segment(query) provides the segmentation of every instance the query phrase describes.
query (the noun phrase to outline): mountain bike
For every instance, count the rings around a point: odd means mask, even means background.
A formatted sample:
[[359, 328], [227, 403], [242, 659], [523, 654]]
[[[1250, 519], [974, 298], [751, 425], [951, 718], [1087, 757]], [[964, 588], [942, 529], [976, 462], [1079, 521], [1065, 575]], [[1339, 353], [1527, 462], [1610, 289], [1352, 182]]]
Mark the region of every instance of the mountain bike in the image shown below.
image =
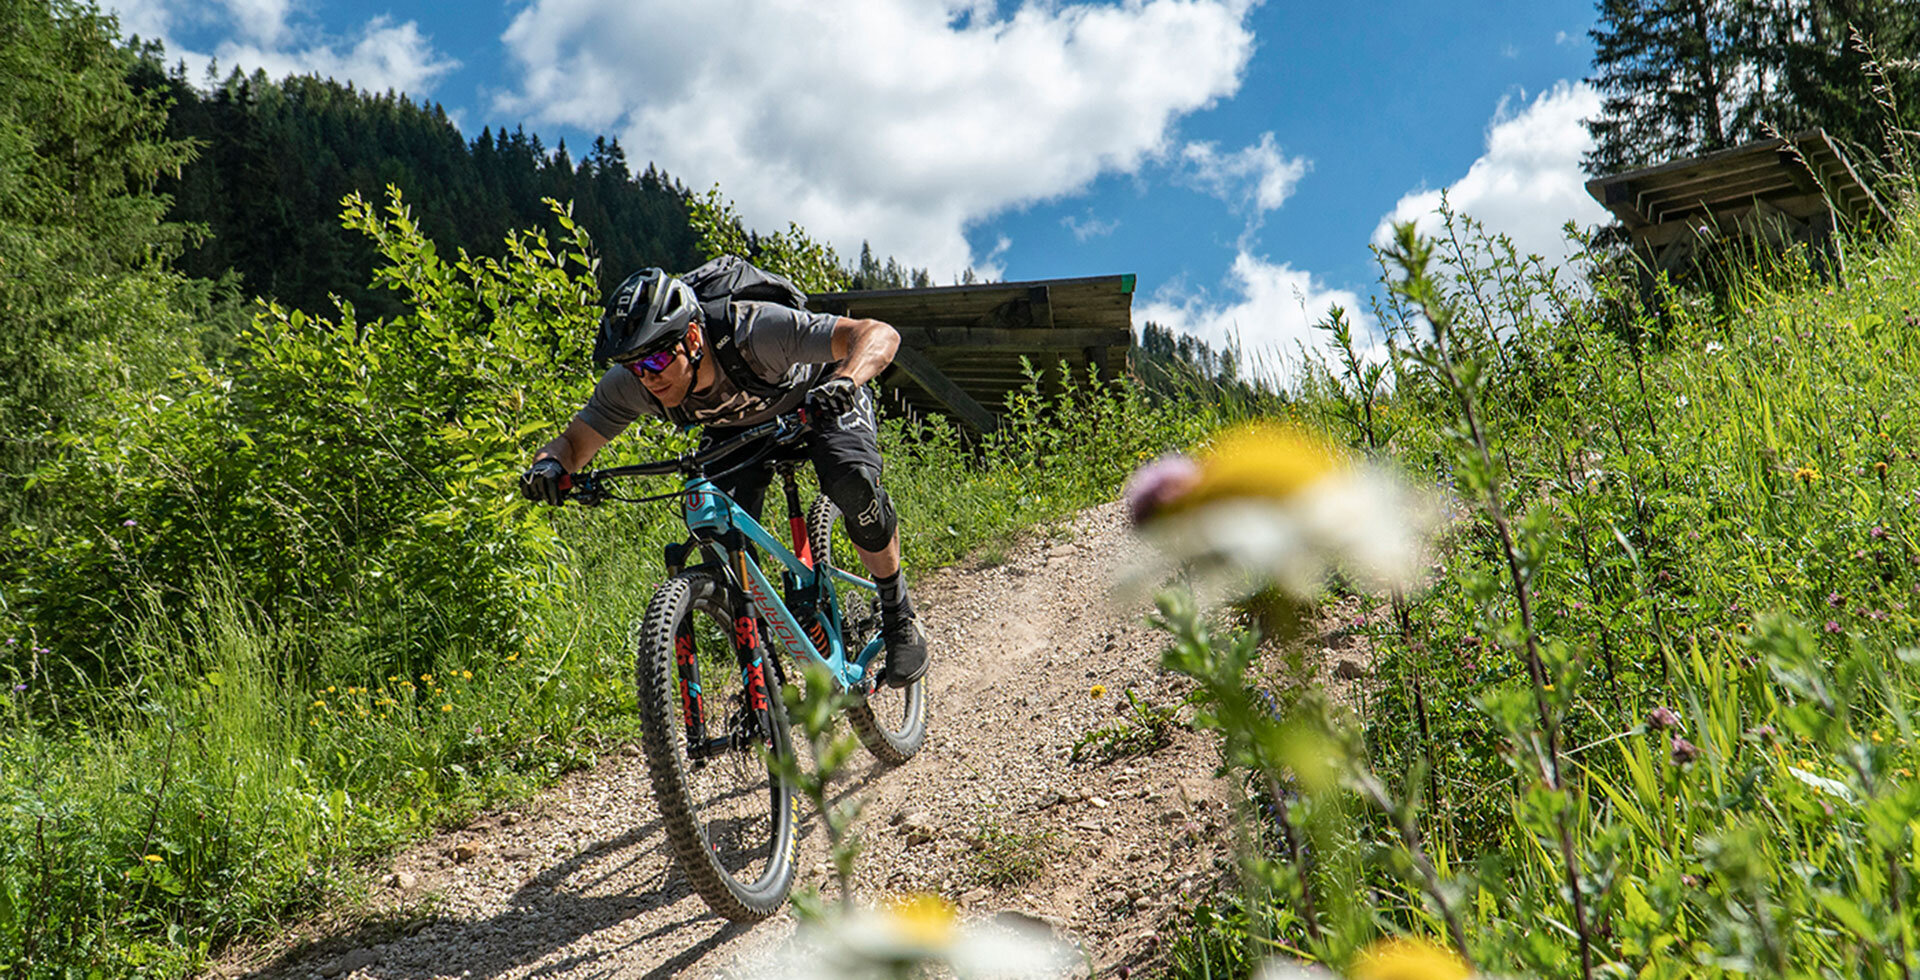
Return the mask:
[[[711, 909], [734, 922], [763, 919], [783, 905], [795, 877], [795, 790], [772, 761], [795, 754], [781, 692], [788, 677], [770, 642], [796, 661], [820, 664], [854, 700], [846, 715], [863, 745], [883, 763], [901, 764], [918, 752], [927, 731], [925, 680], [897, 689], [884, 685], [877, 662], [884, 647], [875, 583], [847, 569], [861, 569], [832, 501], [821, 495], [803, 515], [794, 472], [810, 429], [797, 414], [767, 422], [699, 451], [652, 462], [581, 472], [572, 476], [568, 498], [584, 504], [678, 500], [689, 538], [664, 549], [668, 576], [647, 607], [636, 637], [636, 681], [644, 751], [654, 793], [680, 868]], [[737, 470], [770, 462], [784, 485], [792, 547], [766, 530], [712, 482]], [[613, 486], [625, 478], [680, 475], [679, 490], [642, 497], [621, 497]], [[745, 461], [710, 474], [708, 468], [738, 452], [749, 452]], [[760, 555], [779, 563], [779, 585], [761, 568]]]

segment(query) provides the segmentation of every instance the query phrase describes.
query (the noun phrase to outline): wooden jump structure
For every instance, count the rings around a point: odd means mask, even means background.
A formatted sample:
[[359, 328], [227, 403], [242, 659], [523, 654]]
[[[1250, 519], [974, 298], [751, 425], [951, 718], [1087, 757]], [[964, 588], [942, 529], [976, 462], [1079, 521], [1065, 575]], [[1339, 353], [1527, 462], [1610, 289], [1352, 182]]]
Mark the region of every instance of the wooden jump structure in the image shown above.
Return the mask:
[[1800, 243], [1825, 251], [1840, 217], [1857, 224], [1893, 220], [1889, 211], [1870, 190], [1843, 153], [1822, 130], [1814, 129], [1788, 137], [1762, 140], [1700, 156], [1590, 180], [1586, 185], [1589, 194], [1613, 214], [1650, 270], [1677, 275], [1686, 270], [1711, 238], [1750, 237], [1776, 245]]
[[808, 299], [813, 311], [884, 320], [901, 333], [901, 345], [890, 368], [880, 378], [881, 384], [917, 411], [944, 413], [977, 434], [997, 428], [1006, 395], [1025, 384], [1022, 357], [1047, 374], [1046, 387], [1058, 387], [1058, 364], [1064, 361], [1077, 375], [1095, 370], [1101, 378], [1114, 378], [1124, 370], [1133, 340], [1130, 314], [1136, 276], [1124, 275], [908, 289], [848, 291], [815, 294]]

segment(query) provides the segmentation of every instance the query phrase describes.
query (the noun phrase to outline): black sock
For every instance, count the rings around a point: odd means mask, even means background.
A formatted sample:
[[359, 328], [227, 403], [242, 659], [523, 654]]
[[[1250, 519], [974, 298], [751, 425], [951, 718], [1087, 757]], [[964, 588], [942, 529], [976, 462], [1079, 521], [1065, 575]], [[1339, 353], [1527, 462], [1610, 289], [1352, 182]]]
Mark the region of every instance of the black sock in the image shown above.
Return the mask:
[[911, 600], [906, 591], [903, 569], [889, 576], [874, 578], [881, 602], [883, 619], [888, 622], [895, 622], [910, 618], [915, 614]]

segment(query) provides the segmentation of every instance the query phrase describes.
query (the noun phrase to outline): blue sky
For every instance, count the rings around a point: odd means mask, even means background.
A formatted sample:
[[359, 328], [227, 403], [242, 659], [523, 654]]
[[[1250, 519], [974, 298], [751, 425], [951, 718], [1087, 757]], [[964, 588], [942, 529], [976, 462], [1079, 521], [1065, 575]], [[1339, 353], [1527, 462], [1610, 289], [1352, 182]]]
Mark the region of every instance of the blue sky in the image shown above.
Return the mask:
[[1136, 321], [1153, 318], [1214, 341], [1233, 335], [1247, 347], [1290, 352], [1331, 302], [1364, 311], [1377, 274], [1368, 247], [1389, 220], [1429, 214], [1439, 193], [1528, 249], [1558, 258], [1560, 224], [1604, 219], [1581, 187], [1582, 118], [1598, 107], [1587, 86], [1593, 0], [1325, 3], [1242, 0], [522, 0], [460, 4], [355, 0], [108, 0], [128, 32], [161, 39], [191, 66], [316, 73], [441, 103], [471, 137], [484, 126], [517, 126], [580, 150], [602, 133], [619, 138], [636, 166], [654, 161], [696, 190], [718, 182], [752, 223], [772, 231], [794, 220], [852, 256], [864, 241], [947, 282], [967, 266], [1006, 279], [1137, 273]]

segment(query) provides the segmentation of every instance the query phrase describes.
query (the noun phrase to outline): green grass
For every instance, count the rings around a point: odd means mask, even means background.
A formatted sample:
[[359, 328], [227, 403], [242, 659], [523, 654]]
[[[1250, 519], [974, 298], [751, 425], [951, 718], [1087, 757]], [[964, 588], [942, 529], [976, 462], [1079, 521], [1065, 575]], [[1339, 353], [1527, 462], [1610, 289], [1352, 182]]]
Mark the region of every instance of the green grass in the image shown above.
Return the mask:
[[978, 883], [1001, 889], [1020, 886], [1036, 880], [1062, 851], [1056, 829], [1031, 831], [1015, 829], [989, 820], [977, 826], [970, 838], [971, 848], [967, 860], [972, 879]]
[[1823, 279], [1800, 256], [1732, 255], [1718, 293], [1694, 288], [1663, 292], [1650, 303], [1603, 279], [1595, 292], [1548, 282], [1470, 231], [1402, 271], [1391, 385], [1374, 390], [1337, 364], [1310, 382], [1306, 409], [1359, 445], [1373, 440], [1410, 472], [1439, 483], [1463, 502], [1434, 580], [1396, 605], [1375, 638], [1378, 685], [1361, 728], [1342, 723], [1310, 691], [1287, 693], [1277, 720], [1245, 694], [1232, 636], [1180, 627], [1176, 660], [1201, 681], [1232, 765], [1300, 792], [1286, 816], [1305, 848], [1249, 850], [1239, 878], [1250, 896], [1196, 917], [1199, 937], [1166, 964], [1172, 976], [1244, 976], [1276, 950], [1341, 969], [1386, 935], [1409, 934], [1458, 951], [1497, 976], [1680, 976], [1902, 977], [1920, 967], [1916, 827], [1920, 825], [1920, 652], [1920, 457], [1920, 216], [1910, 206], [1883, 241], [1844, 240], [1846, 274]]

